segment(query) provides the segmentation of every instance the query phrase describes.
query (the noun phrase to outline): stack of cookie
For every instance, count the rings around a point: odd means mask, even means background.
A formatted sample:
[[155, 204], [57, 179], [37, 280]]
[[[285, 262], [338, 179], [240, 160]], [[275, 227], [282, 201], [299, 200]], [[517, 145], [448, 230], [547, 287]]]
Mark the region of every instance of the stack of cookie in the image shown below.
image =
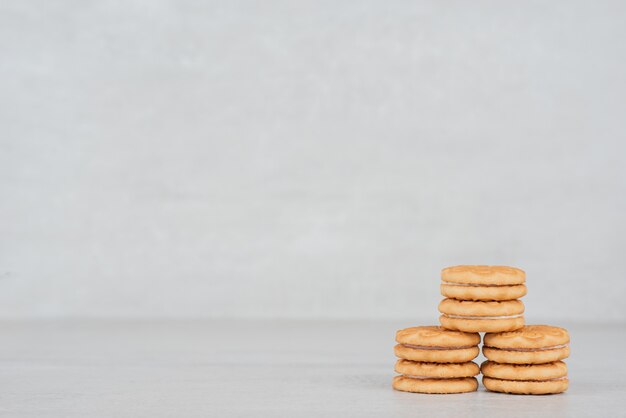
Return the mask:
[[479, 368], [477, 364], [471, 361], [479, 355], [480, 334], [476, 333], [468, 333], [448, 330], [434, 326], [420, 326], [401, 330], [396, 333], [397, 344], [394, 349], [396, 355], [399, 359], [395, 366], [395, 371], [401, 375], [393, 378], [393, 386], [396, 390], [423, 393], [459, 393], [476, 391], [478, 386], [475, 376], [479, 374]]
[[545, 325], [525, 326], [518, 331], [499, 333], [487, 333], [484, 338], [483, 353], [488, 360], [481, 365], [484, 386], [491, 391], [521, 394], [548, 394], [564, 392], [568, 388], [567, 367], [565, 363], [561, 361], [569, 356], [569, 335], [566, 329]]
[[543, 325], [525, 326], [523, 303], [518, 299], [526, 295], [525, 274], [521, 269], [502, 266], [457, 266], [442, 269], [441, 294], [446, 297], [439, 305], [441, 327], [414, 327], [397, 331], [395, 353], [399, 359], [394, 370], [401, 375], [394, 377], [393, 388], [402, 391], [425, 393], [456, 393], [476, 391], [477, 383], [475, 377], [478, 373], [477, 365], [471, 361], [478, 355], [479, 332], [486, 332], [483, 349], [483, 353], [488, 360], [482, 364], [483, 384], [490, 391], [521, 394], [543, 394], [564, 392], [568, 387], [567, 366], [561, 361], [569, 356], [569, 336], [566, 329]]
[[446, 297], [439, 306], [441, 325], [448, 329], [469, 332], [499, 332], [516, 330], [524, 326], [524, 304], [519, 298], [523, 297], [527, 292], [525, 284], [525, 271], [516, 268], [501, 266], [454, 266], [442, 270], [441, 277], [441, 294]]

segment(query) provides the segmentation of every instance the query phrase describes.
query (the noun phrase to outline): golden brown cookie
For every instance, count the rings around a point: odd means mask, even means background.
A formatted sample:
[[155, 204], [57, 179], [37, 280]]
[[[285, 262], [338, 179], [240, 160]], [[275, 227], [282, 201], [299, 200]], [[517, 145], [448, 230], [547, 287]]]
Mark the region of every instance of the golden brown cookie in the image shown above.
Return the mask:
[[439, 311], [443, 314], [440, 320], [441, 324], [446, 328], [456, 330], [478, 332], [488, 332], [512, 330], [523, 326], [523, 321], [524, 303], [518, 300], [506, 301], [463, 301], [447, 298], [442, 301], [439, 306]]
[[542, 364], [505, 364], [492, 361], [484, 361], [481, 366], [481, 371], [484, 376], [498, 379], [509, 380], [526, 380], [530, 381], [539, 380], [549, 380], [562, 378], [567, 376], [567, 366], [564, 362], [560, 361]]
[[500, 363], [521, 364], [538, 364], [549, 363], [565, 359], [569, 356], [570, 352], [569, 345], [564, 346], [552, 349], [530, 349], [527, 351], [517, 351], [501, 349], [491, 347], [483, 346], [482, 350], [484, 356], [490, 360]]
[[500, 379], [496, 379], [484, 376], [482, 380], [484, 387], [490, 391], [517, 394], [538, 395], [549, 394], [554, 394], [561, 393], [567, 390], [569, 385], [569, 380], [566, 378], [562, 378], [553, 380], [537, 381], [504, 380]]
[[462, 300], [491, 301], [514, 300], [522, 297], [526, 295], [527, 291], [526, 285], [522, 284], [518, 285], [489, 286], [449, 283], [441, 283], [440, 288], [441, 294], [446, 297]]
[[490, 333], [486, 334], [483, 347], [483, 354], [490, 360], [500, 363], [523, 364], [540, 364], [553, 362], [567, 358], [570, 352], [569, 347], [570, 338], [566, 329], [544, 325], [531, 325], [512, 332]]
[[419, 393], [436, 394], [446, 394], [472, 392], [477, 390], [478, 384], [476, 378], [472, 377], [444, 379], [418, 379], [401, 376], [395, 376], [393, 380], [393, 388], [400, 391]]
[[407, 344], [420, 346], [449, 348], [454, 347], [465, 347], [474, 346], [480, 343], [480, 335], [477, 333], [468, 333], [448, 330], [438, 326], [417, 326], [398, 330], [396, 333], [396, 341], [401, 344]]
[[529, 325], [513, 332], [495, 333], [490, 333], [485, 335], [485, 345], [498, 348], [541, 348], [568, 344], [570, 340], [569, 334], [567, 330], [559, 327], [544, 325]]
[[472, 284], [485, 285], [516, 285], [525, 283], [525, 271], [513, 267], [501, 266], [473, 265], [461, 265], [444, 268], [441, 273], [441, 282], [448, 283]]
[[466, 301], [447, 298], [440, 303], [438, 308], [440, 312], [448, 316], [453, 316], [462, 318], [467, 317], [471, 318], [478, 317], [507, 317], [516, 316], [524, 313], [524, 306], [523, 302], [519, 300], [497, 301]]
[[477, 333], [469, 333], [447, 330], [441, 327], [433, 326], [421, 326], [403, 329], [396, 332], [396, 340], [399, 344], [394, 347], [395, 355], [400, 358], [415, 361], [424, 362], [447, 363], [460, 363], [470, 361], [476, 357], [479, 353], [477, 345], [480, 341], [480, 335]]
[[493, 332], [512, 331], [523, 327], [525, 322], [523, 315], [506, 318], [464, 318], [452, 317], [445, 315], [441, 315], [439, 319], [442, 326], [447, 329], [468, 332]]
[[407, 377], [420, 378], [430, 377], [431, 378], [452, 378], [469, 377], [479, 375], [480, 369], [477, 364], [473, 362], [457, 363], [438, 363], [418, 362], [400, 359], [396, 362], [395, 369], [396, 372]]
[[442, 349], [443, 348], [435, 349], [426, 347], [416, 348], [417, 346], [410, 346], [399, 344], [394, 347], [394, 352], [397, 357], [404, 359], [421, 362], [442, 363], [461, 363], [470, 361], [477, 357], [480, 352], [478, 346], [464, 348], [450, 349], [452, 348]]

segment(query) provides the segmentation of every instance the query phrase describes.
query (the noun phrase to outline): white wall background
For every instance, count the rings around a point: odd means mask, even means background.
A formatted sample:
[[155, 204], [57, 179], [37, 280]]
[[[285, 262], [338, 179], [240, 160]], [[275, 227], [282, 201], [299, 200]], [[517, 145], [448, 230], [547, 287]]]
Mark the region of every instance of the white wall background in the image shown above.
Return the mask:
[[500, 2], [426, 1], [267, 2], [7, 0], [0, 5], [0, 317], [76, 316], [418, 318], [436, 320], [439, 269], [455, 263], [499, 263], [523, 267], [528, 275], [527, 317], [560, 320], [626, 320], [624, 261], [626, 253], [626, 3], [617, 1]]

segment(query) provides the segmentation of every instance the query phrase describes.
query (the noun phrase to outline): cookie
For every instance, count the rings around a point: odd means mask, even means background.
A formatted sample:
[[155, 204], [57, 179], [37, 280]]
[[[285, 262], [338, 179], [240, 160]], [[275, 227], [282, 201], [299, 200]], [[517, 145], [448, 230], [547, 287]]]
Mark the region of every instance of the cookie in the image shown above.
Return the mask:
[[524, 305], [520, 300], [504, 301], [464, 301], [446, 298], [439, 304], [439, 311], [443, 314], [440, 318], [440, 323], [447, 329], [469, 332], [497, 332], [514, 330], [520, 328], [524, 325], [524, 317], [523, 319]]
[[511, 300], [521, 298], [527, 294], [527, 289], [524, 284], [507, 286], [494, 286], [448, 283], [442, 283], [440, 286], [440, 291], [443, 296], [456, 299], [465, 300], [488, 301], [492, 301]]
[[440, 349], [425, 348], [417, 346], [398, 344], [394, 348], [395, 355], [400, 358], [414, 361], [425, 362], [452, 363], [460, 363], [470, 361], [477, 357], [480, 352], [479, 348], [476, 346], [464, 348], [458, 348], [454, 349], [450, 348], [438, 348]]
[[480, 368], [483, 376], [504, 380], [540, 381], [560, 379], [567, 376], [567, 366], [564, 362], [560, 361], [542, 364], [509, 364], [499, 363], [489, 360], [482, 363]]
[[440, 303], [438, 308], [440, 312], [449, 316], [462, 317], [509, 317], [523, 314], [525, 309], [523, 302], [519, 300], [499, 301], [468, 301], [446, 298]]
[[525, 271], [513, 267], [501, 266], [473, 265], [461, 265], [444, 268], [441, 273], [442, 282], [447, 283], [495, 286], [509, 285], [519, 285], [525, 283]]
[[482, 380], [483, 384], [488, 391], [516, 394], [536, 395], [553, 394], [561, 393], [567, 390], [569, 385], [569, 380], [565, 377], [553, 380], [539, 381], [502, 380], [484, 376]]
[[396, 331], [396, 341], [401, 344], [407, 344], [424, 346], [429, 347], [443, 347], [445, 348], [456, 347], [477, 346], [481, 341], [479, 333], [470, 333], [447, 330], [439, 326], [418, 326], [416, 327], [410, 327]]
[[438, 363], [418, 362], [400, 359], [396, 362], [395, 369], [396, 372], [406, 377], [417, 378], [451, 378], [470, 377], [478, 375], [480, 371], [479, 367], [475, 362], [455, 363]]
[[442, 326], [448, 329], [469, 332], [496, 332], [509, 331], [521, 328], [525, 324], [523, 316], [513, 318], [487, 319], [482, 319], [478, 320], [474, 319], [463, 319], [446, 317], [445, 315], [441, 315], [439, 319]]
[[423, 379], [411, 378], [403, 376], [395, 376], [392, 384], [393, 388], [399, 391], [433, 394], [447, 394], [471, 392], [476, 391], [478, 387], [478, 383], [475, 377], [443, 379], [435, 379], [427, 378]]
[[569, 354], [569, 343], [570, 339], [567, 330], [562, 328], [544, 325], [531, 325], [512, 332], [492, 333], [487, 333], [484, 338], [483, 353], [487, 359], [500, 363], [521, 364], [539, 364], [555, 362], [567, 358]]
[[443, 269], [441, 273], [442, 283], [440, 287], [441, 294], [449, 298], [464, 300], [488, 301], [511, 300], [526, 296], [525, 275], [524, 271], [513, 267], [497, 266], [455, 266]]
[[422, 326], [408, 328], [397, 331], [395, 340], [399, 343], [394, 347], [395, 354], [398, 358], [420, 362], [443, 363], [462, 363], [470, 361], [476, 357], [479, 353], [478, 345], [480, 341], [480, 335], [477, 333], [469, 333], [447, 330], [441, 327], [433, 326]]

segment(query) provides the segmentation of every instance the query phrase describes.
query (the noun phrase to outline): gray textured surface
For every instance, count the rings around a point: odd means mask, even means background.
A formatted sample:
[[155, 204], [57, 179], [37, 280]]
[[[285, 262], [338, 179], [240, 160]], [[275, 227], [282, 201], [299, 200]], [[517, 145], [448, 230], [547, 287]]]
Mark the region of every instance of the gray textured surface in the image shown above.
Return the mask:
[[436, 282], [440, 268], [450, 264], [498, 263], [522, 266], [529, 274], [528, 313], [557, 320], [594, 319], [626, 320], [626, 285], [620, 260], [626, 247], [626, 140], [625, 2], [613, 1], [498, 2], [378, 1], [240, 1], [82, 1], [4, 0], [0, 6], [0, 317], [262, 317], [423, 318], [432, 316], [439, 298]]
[[301, 417], [340, 416], [380, 417], [390, 416], [511, 417], [623, 417], [626, 410], [626, 368], [623, 357], [626, 340], [626, 325], [570, 325], [572, 357], [568, 361], [571, 389], [563, 395], [532, 397], [488, 393], [481, 387], [477, 393], [458, 395], [424, 395], [395, 392], [390, 387], [394, 360], [392, 352], [395, 329], [416, 324], [410, 322], [316, 321], [91, 321], [8, 322], [0, 322], [0, 378], [2, 389], [0, 413], [13, 418], [32, 417], [243, 417]]

